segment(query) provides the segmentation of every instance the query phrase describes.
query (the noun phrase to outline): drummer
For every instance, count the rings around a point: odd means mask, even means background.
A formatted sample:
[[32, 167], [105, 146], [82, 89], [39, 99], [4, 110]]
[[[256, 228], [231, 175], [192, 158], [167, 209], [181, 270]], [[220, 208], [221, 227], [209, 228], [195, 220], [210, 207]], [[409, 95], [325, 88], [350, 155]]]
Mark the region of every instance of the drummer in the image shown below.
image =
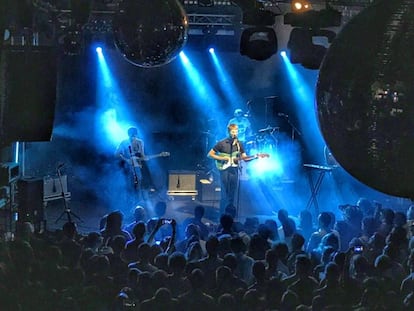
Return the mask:
[[236, 124], [238, 127], [238, 140], [244, 143], [246, 142], [246, 138], [250, 137], [252, 134], [251, 124], [249, 120], [245, 115], [245, 114], [242, 109], [238, 108], [234, 110], [234, 117], [230, 119], [227, 125], [227, 126], [231, 124]]

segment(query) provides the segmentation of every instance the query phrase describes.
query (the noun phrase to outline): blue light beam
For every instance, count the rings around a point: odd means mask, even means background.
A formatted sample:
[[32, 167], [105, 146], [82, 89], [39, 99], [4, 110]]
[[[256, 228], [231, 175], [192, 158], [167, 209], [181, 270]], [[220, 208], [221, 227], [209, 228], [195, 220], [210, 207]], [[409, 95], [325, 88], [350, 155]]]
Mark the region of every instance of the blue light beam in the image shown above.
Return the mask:
[[233, 80], [224, 67], [213, 49], [213, 52], [210, 52], [210, 55], [213, 61], [214, 67], [219, 80], [219, 85], [223, 93], [226, 98], [227, 102], [231, 103], [232, 109], [239, 107], [240, 103], [244, 102]]
[[205, 115], [211, 117], [213, 111], [213, 113], [215, 118], [219, 123], [223, 123], [224, 129], [225, 127], [226, 121], [222, 121], [226, 118], [225, 117], [222, 112], [220, 106], [220, 99], [215, 90], [211, 86], [209, 82], [205, 79], [203, 77], [194, 64], [190, 60], [182, 50], [179, 55], [182, 65], [186, 73], [186, 80], [189, 85], [189, 88], [194, 95], [194, 102], [197, 106], [198, 110]]

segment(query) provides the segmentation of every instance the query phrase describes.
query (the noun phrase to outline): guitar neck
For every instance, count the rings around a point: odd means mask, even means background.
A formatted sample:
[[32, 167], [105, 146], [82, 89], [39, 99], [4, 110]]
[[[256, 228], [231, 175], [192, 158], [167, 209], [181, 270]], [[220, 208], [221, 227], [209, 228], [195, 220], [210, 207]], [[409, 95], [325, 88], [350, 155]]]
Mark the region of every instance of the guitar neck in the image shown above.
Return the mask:
[[269, 154], [265, 153], [261, 153], [251, 156], [248, 157], [242, 160], [246, 161], [244, 162], [248, 162], [256, 159], [262, 158], [266, 158], [270, 157]]
[[254, 160], [258, 158], [256, 155], [252, 155], [254, 156], [248, 156], [248, 157], [243, 159], [243, 161], [248, 162]]
[[224, 153], [220, 153], [221, 156], [226, 156], [230, 157], [231, 160], [226, 162], [227, 161], [224, 161], [216, 160], [216, 167], [220, 170], [224, 170], [230, 167], [236, 167], [239, 165], [239, 161], [241, 160], [245, 162], [247, 162], [260, 158], [264, 158], [269, 157], [269, 154], [259, 154], [252, 156], [247, 157], [243, 159], [239, 158], [240, 156], [239, 152], [235, 152], [231, 154]]
[[163, 156], [161, 153], [159, 154], [151, 155], [147, 155], [141, 160], [146, 160], [144, 161], [159, 157]]
[[146, 156], [142, 158], [140, 159], [145, 161], [148, 160], [155, 158], [160, 156], [158, 155], [146, 155]]

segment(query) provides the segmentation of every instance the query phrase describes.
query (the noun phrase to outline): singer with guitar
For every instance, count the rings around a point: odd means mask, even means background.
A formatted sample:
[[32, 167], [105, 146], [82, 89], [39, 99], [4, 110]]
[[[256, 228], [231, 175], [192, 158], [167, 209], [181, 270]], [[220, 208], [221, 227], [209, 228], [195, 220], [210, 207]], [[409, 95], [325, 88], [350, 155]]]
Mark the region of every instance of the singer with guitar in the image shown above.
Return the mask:
[[144, 188], [148, 188], [151, 183], [149, 180], [143, 181], [145, 175], [146, 179], [150, 179], [149, 173], [143, 175], [143, 169], [145, 169], [145, 161], [158, 157], [164, 157], [169, 156], [169, 152], [164, 152], [154, 155], [146, 155], [144, 148], [144, 141], [138, 137], [138, 130], [134, 127], [128, 128], [128, 136], [129, 138], [122, 141], [117, 148], [115, 152], [115, 157], [120, 160], [120, 164], [125, 177], [126, 184], [125, 186], [127, 199], [125, 203], [131, 208], [135, 207], [138, 202], [145, 199]]
[[221, 190], [220, 209], [220, 213], [223, 214], [227, 206], [235, 206], [234, 202], [236, 191], [238, 186], [239, 168], [239, 161], [250, 161], [262, 157], [268, 157], [268, 154], [259, 154], [252, 156], [248, 156], [245, 152], [243, 145], [238, 139], [238, 126], [235, 124], [229, 124], [227, 128], [228, 132], [228, 136], [217, 143], [208, 153], [208, 157], [216, 161], [216, 165], [220, 172]]

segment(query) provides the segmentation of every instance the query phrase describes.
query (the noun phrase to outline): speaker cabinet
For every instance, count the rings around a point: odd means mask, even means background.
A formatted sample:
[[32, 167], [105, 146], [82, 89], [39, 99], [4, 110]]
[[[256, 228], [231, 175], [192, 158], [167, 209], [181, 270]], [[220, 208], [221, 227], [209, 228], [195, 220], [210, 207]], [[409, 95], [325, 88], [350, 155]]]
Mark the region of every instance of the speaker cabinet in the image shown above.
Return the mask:
[[196, 182], [197, 176], [196, 172], [190, 171], [169, 171], [168, 188], [168, 195], [187, 196], [195, 196], [199, 193], [196, 188]]
[[221, 190], [220, 185], [219, 183], [215, 182], [211, 183], [200, 183], [200, 201], [205, 202], [209, 202], [220, 201]]
[[28, 221], [32, 222], [35, 226], [44, 221], [43, 194], [43, 179], [20, 179], [17, 184], [18, 192], [18, 202], [19, 222], [23, 222]]
[[49, 141], [51, 137], [53, 127], [56, 97], [57, 75], [56, 57], [54, 48], [50, 47], [26, 46], [22, 46], [16, 47], [3, 47], [0, 56], [0, 109], [0, 126], [3, 130], [1, 133], [0, 141], [5, 145], [15, 141]]

